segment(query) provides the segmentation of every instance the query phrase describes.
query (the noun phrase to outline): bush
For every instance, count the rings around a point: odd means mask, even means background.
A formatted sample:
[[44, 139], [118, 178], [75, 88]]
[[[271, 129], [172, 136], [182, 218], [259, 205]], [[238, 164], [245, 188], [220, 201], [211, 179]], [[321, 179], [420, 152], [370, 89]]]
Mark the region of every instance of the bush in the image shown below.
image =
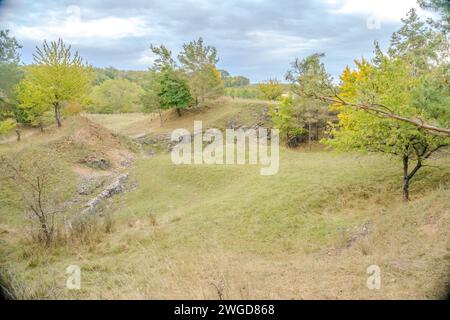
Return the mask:
[[49, 246], [55, 238], [59, 220], [56, 214], [61, 211], [61, 205], [75, 192], [75, 186], [71, 181], [69, 174], [70, 170], [52, 154], [43, 151], [31, 150], [21, 152], [13, 156], [7, 157], [3, 155], [0, 159], [0, 168], [3, 173], [5, 182], [8, 184], [7, 188], [14, 194], [18, 195], [20, 200], [19, 206], [25, 210], [32, 223], [33, 229], [32, 235], [34, 240], [39, 243]]

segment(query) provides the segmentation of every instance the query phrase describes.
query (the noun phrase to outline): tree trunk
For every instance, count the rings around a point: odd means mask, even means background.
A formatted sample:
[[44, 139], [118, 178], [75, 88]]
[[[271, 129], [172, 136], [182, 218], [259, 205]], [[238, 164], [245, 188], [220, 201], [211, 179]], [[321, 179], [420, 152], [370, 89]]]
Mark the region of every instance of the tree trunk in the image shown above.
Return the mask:
[[20, 129], [16, 129], [17, 141], [18, 142], [22, 141], [21, 140], [21, 133]]
[[159, 108], [158, 113], [159, 111], [160, 123], [161, 127], [163, 127], [163, 119], [161, 110]]
[[55, 119], [57, 123], [58, 127], [60, 127], [62, 126], [61, 119], [61, 110], [59, 102], [57, 102], [54, 104], [55, 118]]
[[407, 156], [403, 156], [403, 201], [407, 202], [408, 200], [409, 202], [409, 182], [410, 178], [408, 174], [408, 167], [409, 157]]
[[312, 136], [311, 129], [311, 122], [308, 122], [308, 138], [309, 150], [311, 150], [311, 139], [312, 141], [311, 137], [312, 139], [311, 134]]
[[181, 114], [181, 109], [180, 108], [176, 108], [176, 111], [179, 117], [183, 116]]
[[316, 141], [320, 141], [319, 134], [319, 126], [317, 121], [315, 125], [316, 133]]

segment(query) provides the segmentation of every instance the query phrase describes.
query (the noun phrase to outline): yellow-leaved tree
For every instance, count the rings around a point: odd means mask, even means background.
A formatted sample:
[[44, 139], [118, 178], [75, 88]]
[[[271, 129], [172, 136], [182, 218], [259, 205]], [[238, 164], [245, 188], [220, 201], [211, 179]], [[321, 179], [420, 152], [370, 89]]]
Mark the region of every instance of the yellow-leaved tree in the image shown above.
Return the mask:
[[83, 103], [87, 97], [87, 91], [91, 83], [92, 69], [88, 64], [84, 63], [76, 50], [73, 54], [70, 45], [66, 45], [61, 38], [60, 40], [48, 43], [44, 41], [42, 48], [37, 47], [34, 57], [34, 63], [27, 68], [27, 72], [24, 80], [18, 85], [17, 92], [17, 97], [19, 101], [18, 112], [25, 122], [31, 123], [44, 115], [46, 111], [53, 110], [55, 120], [59, 127], [62, 125], [62, 115], [61, 110], [64, 102], [78, 102]]

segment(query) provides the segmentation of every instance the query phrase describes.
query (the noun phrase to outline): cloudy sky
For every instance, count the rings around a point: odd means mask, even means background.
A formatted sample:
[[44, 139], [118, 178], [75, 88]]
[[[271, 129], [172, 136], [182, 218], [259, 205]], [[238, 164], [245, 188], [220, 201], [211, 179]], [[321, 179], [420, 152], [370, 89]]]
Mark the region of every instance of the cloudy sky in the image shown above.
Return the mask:
[[325, 52], [327, 56], [325, 62], [330, 73], [335, 76], [354, 59], [362, 56], [371, 57], [373, 40], [378, 40], [384, 47], [388, 44], [390, 36], [401, 24], [401, 20], [410, 8], [417, 7], [416, 0], [227, 0], [220, 1], [206, 0], [170, 0], [50, 1], [0, 0], [0, 29], [8, 28], [23, 46], [22, 58], [25, 63], [31, 62], [33, 49], [45, 39], [54, 40], [60, 37], [73, 45], [92, 65], [102, 67], [111, 65], [117, 68], [143, 70], [151, 65], [153, 59], [148, 45], [164, 43], [177, 55], [183, 43], [202, 36], [207, 44], [214, 45], [218, 50], [220, 58], [219, 67], [228, 70], [231, 74], [247, 76], [254, 82], [272, 78], [282, 79], [291, 62], [297, 57], [302, 57], [315, 52]]

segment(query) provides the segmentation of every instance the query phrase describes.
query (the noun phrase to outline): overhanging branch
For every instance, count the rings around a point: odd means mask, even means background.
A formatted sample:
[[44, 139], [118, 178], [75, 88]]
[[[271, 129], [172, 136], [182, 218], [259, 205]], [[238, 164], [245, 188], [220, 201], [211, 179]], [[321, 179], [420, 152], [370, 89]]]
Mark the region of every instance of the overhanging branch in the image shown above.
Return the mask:
[[389, 111], [386, 111], [390, 109], [384, 105], [378, 104], [360, 104], [352, 103], [345, 101], [337, 95], [335, 98], [314, 95], [314, 97], [320, 100], [345, 106], [349, 106], [368, 111], [372, 111], [385, 117], [395, 119], [404, 122], [412, 124], [419, 128], [426, 130], [433, 134], [443, 135], [446, 136], [450, 136], [450, 129], [434, 126], [427, 123], [420, 119], [411, 119], [406, 117], [400, 116]]

